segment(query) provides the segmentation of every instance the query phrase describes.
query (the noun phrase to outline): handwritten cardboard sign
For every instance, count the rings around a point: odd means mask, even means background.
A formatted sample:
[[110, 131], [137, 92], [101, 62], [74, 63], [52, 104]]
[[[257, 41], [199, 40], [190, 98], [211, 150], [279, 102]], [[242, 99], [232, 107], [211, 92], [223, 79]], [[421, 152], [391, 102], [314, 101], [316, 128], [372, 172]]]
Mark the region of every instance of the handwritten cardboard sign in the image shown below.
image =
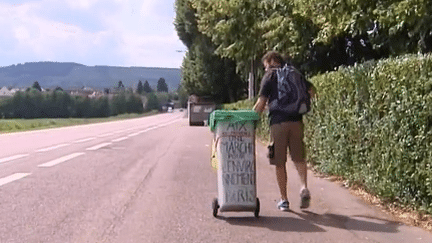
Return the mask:
[[256, 182], [255, 159], [255, 141], [254, 126], [253, 122], [219, 122], [215, 132], [216, 138], [218, 165], [219, 201], [222, 206], [227, 205], [239, 206], [238, 205], [254, 206], [256, 202]]

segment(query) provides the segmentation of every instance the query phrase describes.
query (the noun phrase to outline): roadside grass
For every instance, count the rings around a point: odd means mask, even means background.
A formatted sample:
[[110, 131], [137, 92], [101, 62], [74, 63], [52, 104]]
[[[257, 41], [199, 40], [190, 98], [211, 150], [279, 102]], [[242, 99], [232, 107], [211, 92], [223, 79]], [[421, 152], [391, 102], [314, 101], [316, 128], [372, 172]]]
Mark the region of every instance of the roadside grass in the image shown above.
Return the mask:
[[104, 118], [54, 118], [32, 119], [0, 119], [0, 134], [5, 133], [9, 133], [27, 131], [62, 127], [88, 124], [99, 123], [129, 119], [144, 117], [160, 113], [157, 111], [151, 111], [141, 114], [124, 114], [116, 116]]

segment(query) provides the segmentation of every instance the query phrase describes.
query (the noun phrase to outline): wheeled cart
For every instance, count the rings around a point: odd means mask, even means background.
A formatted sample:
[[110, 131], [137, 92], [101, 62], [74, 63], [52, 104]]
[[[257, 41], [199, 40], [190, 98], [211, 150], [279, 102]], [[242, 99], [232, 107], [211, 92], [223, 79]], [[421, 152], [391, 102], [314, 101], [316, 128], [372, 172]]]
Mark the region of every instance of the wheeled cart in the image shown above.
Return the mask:
[[213, 216], [217, 217], [218, 209], [220, 212], [237, 211], [249, 211], [254, 212], [255, 217], [259, 217], [260, 205], [258, 197], [257, 199], [256, 180], [255, 141], [255, 129], [259, 116], [256, 112], [249, 110], [238, 110], [234, 111], [216, 110], [210, 116], [209, 126], [214, 133], [212, 151], [212, 166], [217, 170], [218, 196], [212, 201]]

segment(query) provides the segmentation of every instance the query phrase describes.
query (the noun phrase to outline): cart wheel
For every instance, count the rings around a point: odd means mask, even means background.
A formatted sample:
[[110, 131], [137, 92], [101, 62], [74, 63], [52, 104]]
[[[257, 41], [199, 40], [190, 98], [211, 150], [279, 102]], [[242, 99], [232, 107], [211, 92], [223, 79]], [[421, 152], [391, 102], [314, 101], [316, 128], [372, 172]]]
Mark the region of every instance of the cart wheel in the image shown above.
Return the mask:
[[215, 217], [217, 217], [218, 209], [219, 209], [218, 200], [217, 198], [214, 198], [212, 203], [213, 215]]
[[256, 208], [254, 212], [255, 217], [257, 218], [259, 217], [260, 207], [260, 202], [258, 198], [256, 198]]

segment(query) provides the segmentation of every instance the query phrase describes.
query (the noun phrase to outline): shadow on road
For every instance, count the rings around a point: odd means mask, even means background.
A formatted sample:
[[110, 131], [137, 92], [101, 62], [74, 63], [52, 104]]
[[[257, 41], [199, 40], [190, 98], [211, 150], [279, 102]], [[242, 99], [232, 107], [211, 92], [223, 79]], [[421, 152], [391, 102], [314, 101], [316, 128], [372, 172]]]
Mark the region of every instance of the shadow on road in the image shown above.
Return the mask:
[[397, 222], [393, 221], [389, 221], [381, 218], [377, 218], [368, 216], [359, 215], [349, 216], [333, 214], [324, 214], [320, 215], [309, 211], [302, 211], [302, 213], [291, 211], [296, 215], [307, 221], [320, 225], [324, 226], [340, 228], [349, 230], [362, 231], [378, 232], [395, 233], [399, 232], [398, 228], [401, 224]]
[[257, 227], [267, 228], [274, 231], [289, 232], [325, 232], [324, 229], [309, 222], [307, 220], [290, 217], [273, 217], [263, 216], [258, 218], [252, 217], [228, 217], [218, 216], [219, 219], [223, 219], [228, 223], [234, 225]]
[[[317, 214], [309, 211], [297, 212], [291, 211], [285, 216], [279, 216], [275, 217], [267, 216], [263, 216], [258, 218], [250, 217], [228, 217], [218, 216], [218, 218], [224, 220], [228, 223], [234, 225], [267, 228], [274, 231], [291, 232], [327, 232], [321, 226], [331, 227], [349, 230], [360, 231], [395, 233], [399, 232], [398, 228], [400, 223], [372, 217], [358, 215], [349, 217], [348, 216], [333, 214]], [[296, 217], [290, 217], [289, 214], [293, 214], [301, 218], [300, 219]]]

